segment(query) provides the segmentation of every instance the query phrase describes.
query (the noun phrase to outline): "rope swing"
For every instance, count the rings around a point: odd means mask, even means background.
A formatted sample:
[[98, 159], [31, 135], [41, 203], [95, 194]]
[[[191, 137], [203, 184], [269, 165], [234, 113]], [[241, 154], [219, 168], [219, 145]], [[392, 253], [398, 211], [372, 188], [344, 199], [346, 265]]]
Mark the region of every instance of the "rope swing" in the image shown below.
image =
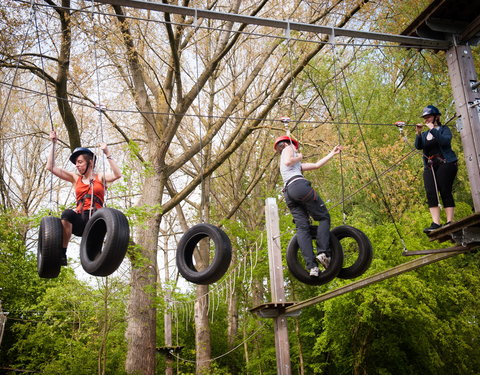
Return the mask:
[[[231, 261], [232, 253], [231, 243], [229, 238], [223, 230], [217, 226], [205, 222], [204, 207], [205, 188], [204, 171], [204, 161], [202, 137], [202, 126], [201, 117], [198, 116], [200, 152], [201, 197], [200, 212], [200, 217], [201, 223], [194, 226], [187, 230], [181, 238], [178, 244], [176, 254], [176, 265], [181, 275], [187, 280], [194, 283], [204, 285], [212, 284], [222, 278], [228, 269]], [[213, 241], [215, 248], [213, 260], [203, 270], [198, 270], [194, 263], [194, 252], [199, 250], [197, 246], [201, 240], [208, 237]], [[200, 98], [199, 75], [198, 46], [196, 35], [199, 28], [197, 13], [197, 9], [195, 8], [193, 24], [195, 29], [193, 33], [194, 37], [195, 55], [196, 83], [196, 90], [198, 110], [199, 112], [201, 107]]]
[[[42, 218], [40, 224], [38, 236], [37, 255], [37, 272], [40, 277], [45, 278], [56, 278], [60, 274], [63, 252], [62, 248], [63, 228], [60, 218], [52, 216], [53, 198], [53, 173], [50, 174], [49, 207], [50, 215]], [[40, 58], [41, 69], [45, 73], [45, 67], [43, 59], [43, 55], [37, 19], [36, 6], [32, 4], [33, 16]], [[53, 119], [46, 78], [44, 78], [45, 92], [47, 103], [47, 111], [50, 121], [50, 130], [54, 131]], [[55, 157], [55, 143], [52, 142], [51, 157], [53, 161]]]
[[[128, 221], [122, 212], [104, 206], [107, 177], [104, 170], [101, 182], [103, 190], [100, 198], [95, 195], [94, 186], [96, 157], [92, 151], [86, 148], [77, 148], [70, 157], [71, 163], [76, 163], [77, 159], [84, 154], [92, 155], [92, 160], [84, 159], [87, 164], [84, 174], [79, 178], [75, 173], [75, 181], [73, 181], [74, 175], [62, 169], [55, 172], [54, 161], [54, 149], [55, 141], [53, 141], [50, 164], [53, 180], [53, 174], [67, 181], [74, 182], [75, 187], [81, 179], [82, 181], [91, 165], [91, 178], [89, 183], [90, 195], [87, 189], [80, 199], [77, 192], [77, 211], [69, 209], [62, 214], [62, 220], [51, 216], [43, 218], [40, 225], [37, 256], [37, 269], [40, 277], [52, 278], [58, 276], [61, 265], [66, 265], [66, 248], [64, 235], [69, 232], [82, 237], [80, 245], [80, 257], [82, 266], [87, 273], [96, 276], [108, 276], [118, 268], [124, 259], [129, 243], [129, 226]], [[83, 216], [83, 206], [86, 199], [90, 199], [90, 206], [88, 220], [84, 226], [76, 223], [78, 215]], [[100, 83], [96, 51], [95, 47], [95, 69], [97, 77], [97, 87], [98, 99], [100, 99]], [[103, 142], [103, 128], [101, 119], [102, 113], [106, 110], [99, 106], [99, 126]], [[109, 181], [113, 181], [121, 176], [116, 171]], [[50, 114], [52, 131], [54, 131], [52, 116]], [[92, 4], [92, 26], [93, 24], [93, 2]], [[39, 41], [40, 56], [42, 56], [41, 49]], [[38, 36], [38, 25], [35, 23]], [[94, 43], [96, 48], [96, 40], [94, 35]], [[72, 228], [67, 230], [69, 223]], [[51, 112], [48, 104], [49, 113]], [[47, 92], [47, 101], [49, 97]], [[53, 181], [51, 190], [53, 190]]]
[[[104, 189], [104, 197], [102, 207], [95, 211], [94, 198], [94, 184], [95, 174], [93, 174], [90, 182], [91, 188], [91, 200], [93, 209], [89, 213], [90, 217], [85, 227], [80, 245], [80, 257], [82, 266], [86, 272], [95, 276], [107, 276], [113, 273], [121, 264], [125, 256], [129, 243], [130, 236], [128, 220], [121, 211], [111, 208], [106, 207], [107, 193], [107, 185], [105, 169], [105, 159], [103, 159], [103, 177], [101, 182]], [[91, 14], [91, 18], [93, 34], [95, 69], [96, 77], [97, 99], [96, 109], [98, 114], [98, 127], [102, 144], [104, 143], [102, 118], [107, 108], [101, 104], [99, 68], [98, 64], [97, 47], [97, 41], [95, 32], [94, 5], [92, 1]], [[94, 157], [93, 173], [94, 173], [96, 157]]]

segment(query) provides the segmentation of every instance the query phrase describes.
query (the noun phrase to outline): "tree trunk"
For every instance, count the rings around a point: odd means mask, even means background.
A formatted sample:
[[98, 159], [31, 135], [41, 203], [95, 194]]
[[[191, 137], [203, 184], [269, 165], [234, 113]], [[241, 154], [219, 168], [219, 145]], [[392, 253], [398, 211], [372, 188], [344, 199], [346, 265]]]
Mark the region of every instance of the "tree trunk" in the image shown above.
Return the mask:
[[230, 295], [228, 299], [228, 313], [227, 315], [228, 319], [227, 326], [228, 324], [228, 329], [227, 333], [228, 337], [228, 348], [231, 349], [233, 348], [235, 343], [235, 339], [237, 335], [238, 329], [238, 312], [237, 303], [238, 299], [234, 289], [232, 290]]
[[209, 289], [208, 285], [198, 285], [196, 289], [195, 316], [195, 330], [196, 352], [196, 375], [206, 375], [210, 373], [211, 357], [211, 344], [210, 329], [208, 317], [208, 309], [209, 297], [208, 293]]
[[[156, 333], [156, 312], [155, 299], [157, 276], [157, 251], [159, 228], [161, 217], [159, 213], [154, 212], [144, 225], [139, 225], [137, 245], [138, 249], [131, 258], [132, 264], [131, 279], [130, 283], [131, 287], [128, 308], [128, 324], [126, 332], [127, 346], [126, 372], [130, 374], [155, 375]], [[142, 203], [148, 207], [153, 207], [160, 199], [161, 185], [158, 178], [152, 177], [146, 179], [146, 185], [151, 187], [145, 190]]]

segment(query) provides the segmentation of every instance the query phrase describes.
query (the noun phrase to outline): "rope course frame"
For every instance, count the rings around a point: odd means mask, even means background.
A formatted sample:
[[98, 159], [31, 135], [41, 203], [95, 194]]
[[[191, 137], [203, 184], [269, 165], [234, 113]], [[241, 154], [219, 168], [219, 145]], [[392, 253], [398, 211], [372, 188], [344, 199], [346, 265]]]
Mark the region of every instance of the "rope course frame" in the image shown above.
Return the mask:
[[[253, 16], [248, 16], [239, 14], [227, 13], [161, 3], [156, 3], [147, 1], [129, 0], [97, 0], [98, 3], [123, 6], [148, 10], [192, 16], [196, 13], [198, 17], [227, 21], [244, 24], [252, 24], [282, 29], [289, 27], [293, 30], [310, 32], [317, 34], [330, 34], [331, 27], [288, 21], [283, 21]], [[340, 28], [334, 28], [336, 35], [341, 36], [388, 41], [396, 43], [401, 43], [403, 48], [409, 48], [420, 47], [426, 49], [447, 49], [451, 42], [442, 40], [390, 34], [352, 30]], [[408, 44], [413, 42], [413, 45]]]
[[[284, 38], [287, 42], [288, 51], [291, 65], [291, 54], [290, 43], [293, 39], [290, 34], [291, 26], [291, 21], [286, 21], [285, 25], [287, 26], [285, 28], [286, 32]], [[327, 29], [331, 31], [331, 38], [329, 42], [321, 42], [325, 44], [330, 43], [334, 50], [336, 42], [335, 40], [336, 36], [335, 33], [337, 29], [331, 27]], [[198, 24], [198, 16], [199, 10], [195, 8], [193, 10], [194, 20], [193, 24], [189, 26], [197, 29], [204, 26]], [[343, 204], [345, 201], [344, 195], [343, 178], [343, 173], [342, 175], [342, 196], [341, 203]], [[96, 13], [100, 14], [100, 12], [95, 12], [93, 8], [94, 4], [92, 2], [92, 8], [89, 13], [91, 13], [93, 23], [93, 18]], [[93, 107], [99, 111], [99, 121], [101, 126], [101, 115], [103, 111], [99, 109], [98, 105]], [[325, 121], [323, 122], [317, 122], [320, 123], [333, 123], [330, 121]], [[100, 96], [98, 84], [97, 82], [97, 86], [98, 96]], [[95, 51], [95, 60], [97, 65], [96, 49]], [[197, 62], [197, 77], [198, 75], [198, 60]], [[360, 123], [357, 118], [356, 124], [359, 125]], [[352, 45], [354, 44], [347, 43], [344, 45]], [[163, 22], [161, 21], [156, 21], [148, 20], [154, 22]], [[97, 72], [97, 81], [98, 81], [98, 70]], [[300, 38], [297, 40], [306, 40]], [[293, 85], [292, 87], [292, 96], [293, 94]], [[50, 95], [46, 92], [47, 97]], [[386, 124], [384, 125], [391, 126], [390, 124]], [[344, 213], [344, 221], [345, 219], [345, 211]], [[301, 121], [297, 120], [298, 124]], [[338, 104], [337, 106], [337, 112], [338, 110]], [[338, 121], [337, 124], [341, 124]], [[103, 1], [99, 3], [104, 3]], [[138, 112], [137, 110], [133, 112]], [[375, 46], [378, 47], [378, 45]], [[198, 93], [197, 96], [198, 99]], [[340, 133], [339, 136], [340, 139]]]
[[[358, 288], [356, 283], [349, 284], [347, 287], [348, 291], [352, 291], [360, 288], [366, 285], [384, 280], [384, 279], [392, 277], [404, 272], [420, 267], [424, 265], [436, 262], [442, 260], [459, 253], [463, 253], [472, 250], [468, 247], [460, 246], [450, 248], [450, 250], [446, 249], [438, 249], [442, 254], [440, 255], [429, 256], [418, 259], [414, 261], [410, 262], [408, 267], [403, 265], [399, 266], [398, 270], [395, 270], [392, 274], [384, 275], [381, 273], [373, 276], [372, 279], [367, 282], [366, 283], [364, 279], [358, 282]], [[300, 303], [286, 308], [286, 313], [291, 313], [309, 305], [309, 300], [303, 302], [302, 308]], [[326, 299], [331, 298], [339, 294], [333, 294], [337, 291], [333, 291], [331, 295], [327, 293], [325, 294], [323, 299], [316, 297], [310, 301], [313, 303], [317, 303]], [[238, 347], [244, 344], [247, 340], [246, 340], [230, 351], [218, 357], [208, 360], [210, 362], [229, 354], [232, 351]], [[345, 203], [343, 180], [343, 172], [342, 175], [342, 197], [341, 204]], [[378, 183], [381, 189], [380, 183], [378, 178], [387, 172], [381, 174], [377, 176], [377, 172], [374, 168], [375, 179]], [[394, 220], [395, 229], [396, 228], [401, 240], [404, 245], [404, 250], [406, 250], [404, 242]], [[216, 310], [215, 305], [215, 299], [212, 303], [213, 305], [212, 310], [214, 311]], [[99, 114], [100, 122], [101, 124], [101, 117], [102, 113], [99, 109]], [[197, 9], [195, 9], [195, 20], [197, 20]], [[230, 283], [228, 286], [229, 289], [234, 289], [234, 285], [233, 288]], [[356, 125], [360, 128], [360, 124], [357, 119]], [[176, 358], [183, 361], [189, 361], [178, 357]], [[338, 136], [340, 140], [341, 135], [338, 129]], [[253, 333], [248, 339], [249, 339], [255, 334], [257, 334], [257, 332]], [[387, 207], [390, 214], [393, 218], [389, 208]], [[288, 30], [290, 30], [290, 24], [288, 24]], [[49, 97], [48, 92], [44, 94]], [[323, 123], [334, 123], [332, 122], [327, 122], [327, 121]], [[337, 122], [335, 124], [341, 124], [343, 123]], [[394, 165], [396, 166], [400, 164], [400, 162]], [[135, 113], [139, 113], [139, 111], [134, 111]], [[448, 252], [452, 254], [443, 254]], [[388, 172], [392, 167], [387, 169]], [[100, 1], [98, 2], [104, 3], [104, 1]], [[412, 155], [409, 152], [409, 157]], [[334, 31], [332, 27], [332, 34]], [[197, 67], [197, 74], [198, 72], [198, 65]], [[209, 302], [209, 309], [210, 307], [210, 300]], [[366, 124], [369, 125], [373, 125], [375, 124]], [[111, 4], [111, 1], [107, 2]], [[345, 45], [351, 45], [350, 43]], [[292, 93], [293, 91], [293, 85], [292, 87]], [[302, 122], [298, 120], [298, 123]], [[388, 126], [392, 126], [389, 123]], [[408, 124], [403, 126], [409, 126]], [[407, 267], [409, 269], [403, 269]], [[381, 124], [382, 125], [388, 125], [386, 124]], [[123, 2], [119, 0], [118, 2]], [[335, 37], [333, 33], [333, 38]], [[198, 98], [199, 102], [201, 100]], [[219, 300], [217, 298], [217, 303]], [[350, 197], [354, 195], [352, 194]], [[377, 124], [375, 125], [381, 125]], [[103, 132], [102, 135], [103, 138]], [[201, 140], [201, 134], [200, 137]], [[406, 159], [401, 160], [407, 160]], [[202, 166], [203, 169], [203, 163]], [[203, 177], [203, 171], [202, 174]], [[235, 280], [235, 278], [232, 279]]]
[[[288, 46], [290, 48], [290, 40], [294, 40], [291, 38], [290, 31], [292, 29], [296, 29], [301, 30], [303, 29], [302, 25], [299, 24], [294, 22], [288, 21], [282, 21], [284, 26], [285, 26], [286, 33], [284, 37], [283, 38], [287, 40]], [[197, 21], [198, 15], [204, 11], [199, 10], [196, 8], [190, 8], [184, 9], [180, 6], [181, 10], [178, 10], [183, 14], [182, 12], [187, 12], [184, 14], [189, 14], [190, 10], [193, 10], [193, 15]], [[334, 28], [330, 27], [327, 29], [331, 31], [331, 35], [334, 39], [335, 37], [335, 33], [341, 34], [344, 32], [340, 30], [342, 29], [337, 30], [337, 28]], [[203, 26], [197, 24], [198, 23], [196, 21], [192, 24], [194, 25], [188, 25], [192, 27], [198, 28]], [[101, 15], [101, 12], [94, 12], [93, 7], [93, 2], [92, 4], [92, 9], [89, 13], [93, 15], [97, 13]], [[334, 48], [335, 40], [330, 40], [330, 42], [321, 42], [325, 44], [332, 43], [332, 44]], [[105, 4], [109, 4], [112, 2], [105, 1], [101, 1], [98, 3]], [[45, 5], [45, 6], [49, 6], [51, 5], [45, 4], [39, 4], [35, 3], [36, 6]], [[411, 39], [413, 37], [408, 37], [412, 40], [420, 40], [423, 38], [415, 38]], [[149, 20], [147, 21], [154, 22], [166, 22], [164, 21]], [[125, 1], [125, 5], [128, 6], [131, 2], [129, 1]], [[317, 122], [320, 123], [331, 123], [333, 122], [326, 121], [324, 122]], [[290, 25], [294, 24], [299, 27], [297, 27], [297, 28]], [[344, 44], [347, 45], [353, 45], [355, 44], [349, 43]], [[342, 199], [341, 202], [343, 203], [346, 199]], [[132, 3], [138, 3], [140, 4], [142, 2], [135, 2], [135, 1]], [[370, 35], [370, 34], [365, 34], [359, 33], [362, 35]], [[407, 46], [403, 45], [402, 47], [403, 49]], [[376, 35], [375, 33], [371, 33], [371, 36], [372, 35]], [[358, 120], [356, 125], [360, 124]], [[144, 4], [151, 5], [150, 3], [146, 3]], [[99, 111], [100, 112], [99, 114], [101, 118], [101, 111]], [[390, 124], [386, 124], [384, 125], [391, 126]], [[297, 40], [306, 40], [304, 39], [300, 39], [300, 38]], [[314, 32], [311, 30], [309, 30], [309, 32]], [[94, 108], [98, 110], [97, 106]], [[22, 1], [21, 0], [18, 2], [22, 3]], [[219, 16], [223, 17], [223, 14]], [[211, 18], [215, 19], [215, 17], [211, 17]], [[380, 47], [377, 44], [376, 47]], [[44, 94], [48, 96], [48, 93]], [[341, 122], [337, 122], [338, 125]], [[73, 8], [67, 8], [70, 9], [75, 9]], [[262, 22], [263, 22], [261, 18], [260, 20]], [[135, 112], [139, 112], [137, 111], [132, 111]], [[33, 0], [31, 3], [33, 4]], [[100, 117], [100, 121], [101, 123], [101, 119]], [[370, 124], [368, 125], [372, 125], [374, 124]], [[209, 14], [211, 13], [206, 12]], [[202, 16], [206, 17], [205, 15]], [[113, 13], [112, 16], [114, 16]], [[289, 51], [291, 53], [290, 49]], [[198, 66], [197, 69], [198, 71]], [[98, 71], [97, 74], [98, 76]]]

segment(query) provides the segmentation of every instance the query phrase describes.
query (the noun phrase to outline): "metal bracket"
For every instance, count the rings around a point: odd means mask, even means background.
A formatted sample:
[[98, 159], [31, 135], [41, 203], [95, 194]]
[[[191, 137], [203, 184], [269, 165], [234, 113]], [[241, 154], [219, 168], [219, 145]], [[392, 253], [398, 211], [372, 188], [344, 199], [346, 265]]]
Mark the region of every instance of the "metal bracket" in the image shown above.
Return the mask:
[[468, 228], [464, 228], [460, 231], [452, 233], [451, 236], [454, 242], [463, 245], [467, 245], [473, 243], [480, 243], [480, 227], [466, 227]]
[[458, 116], [456, 120], [456, 128], [458, 132], [461, 132], [463, 129], [463, 118], [462, 120], [461, 116]]
[[478, 90], [477, 90], [480, 85], [480, 81], [470, 80], [470, 86], [473, 92], [478, 92]]

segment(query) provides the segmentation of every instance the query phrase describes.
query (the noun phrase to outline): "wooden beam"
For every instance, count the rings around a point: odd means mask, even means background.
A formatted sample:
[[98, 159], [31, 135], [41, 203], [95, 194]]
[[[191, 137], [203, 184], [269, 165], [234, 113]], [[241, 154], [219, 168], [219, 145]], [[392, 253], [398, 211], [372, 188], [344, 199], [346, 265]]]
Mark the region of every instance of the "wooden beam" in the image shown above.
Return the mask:
[[320, 25], [264, 18], [231, 13], [227, 13], [168, 4], [160, 2], [156, 2], [133, 0], [96, 0], [97, 3], [116, 5], [156, 11], [167, 13], [187, 15], [192, 17], [213, 19], [233, 22], [241, 24], [249, 24], [289, 30], [301, 31], [327, 35], [342, 36], [371, 40], [377, 40], [402, 44], [406, 47], [420, 47], [425, 49], [444, 50], [448, 49], [452, 42], [436, 39], [420, 38], [411, 36], [362, 31], [324, 26]]
[[473, 214], [453, 223], [449, 225], [444, 226], [427, 234], [431, 242], [432, 241], [437, 241], [441, 242], [450, 241], [454, 242], [453, 239], [454, 234], [463, 230], [467, 228], [476, 227], [480, 227], [480, 211]]
[[480, 15], [473, 20], [463, 32], [461, 36], [460, 35], [460, 40], [465, 41], [467, 41], [475, 37], [480, 31]]
[[471, 248], [466, 247], [464, 251], [442, 253], [427, 255], [422, 257], [399, 265], [390, 269], [378, 273], [374, 275], [358, 281], [349, 284], [334, 290], [295, 304], [285, 309], [286, 315], [302, 309], [338, 296], [360, 289], [372, 284], [388, 279], [429, 264], [434, 263], [471, 250]]
[[457, 252], [464, 252], [466, 248], [464, 247], [466, 246], [455, 246], [453, 247], [437, 249], [420, 250], [416, 251], [405, 251], [401, 254], [405, 256], [421, 255], [432, 254], [436, 253]]

